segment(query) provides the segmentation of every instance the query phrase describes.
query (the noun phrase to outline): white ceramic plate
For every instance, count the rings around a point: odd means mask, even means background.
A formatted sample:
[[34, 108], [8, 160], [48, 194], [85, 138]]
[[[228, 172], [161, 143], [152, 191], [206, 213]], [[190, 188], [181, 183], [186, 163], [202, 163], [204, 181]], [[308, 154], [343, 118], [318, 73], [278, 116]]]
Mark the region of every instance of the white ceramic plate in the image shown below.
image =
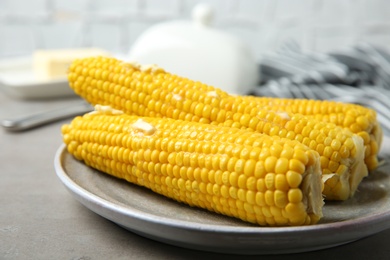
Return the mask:
[[69, 86], [66, 77], [52, 80], [46, 80], [38, 79], [34, 74], [32, 67], [32, 57], [26, 56], [27, 57], [11, 58], [0, 60], [0, 89], [4, 90], [9, 95], [16, 98], [25, 99], [40, 99], [58, 97], [71, 96], [75, 95], [73, 91]]
[[359, 190], [354, 198], [344, 202], [328, 202], [324, 208], [324, 217], [320, 223], [312, 226], [296, 227], [259, 227], [231, 218], [181, 204], [154, 193], [146, 189], [109, 176], [88, 167], [73, 158], [62, 144], [55, 156], [55, 169], [58, 176], [74, 197], [91, 210], [104, 217], [133, 232], [158, 241], [182, 247], [207, 251], [235, 254], [274, 254], [303, 252], [327, 248], [351, 242], [390, 228], [390, 165], [384, 165], [377, 172], [364, 180], [359, 187]]

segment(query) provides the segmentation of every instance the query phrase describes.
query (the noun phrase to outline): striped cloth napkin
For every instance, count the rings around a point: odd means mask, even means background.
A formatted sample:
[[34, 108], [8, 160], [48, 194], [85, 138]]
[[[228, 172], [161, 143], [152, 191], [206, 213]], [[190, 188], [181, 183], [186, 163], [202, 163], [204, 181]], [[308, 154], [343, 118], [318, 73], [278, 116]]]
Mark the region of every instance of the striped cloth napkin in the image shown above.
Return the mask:
[[374, 108], [378, 113], [378, 119], [382, 124], [385, 134], [390, 136], [390, 53], [384, 49], [366, 43], [362, 43], [348, 49], [340, 51], [328, 53], [309, 53], [301, 51], [298, 45], [290, 42], [276, 52], [265, 55], [260, 64], [261, 81], [260, 85], [253, 89], [249, 94], [257, 96], [265, 96], [289, 98], [330, 99], [359, 104]]

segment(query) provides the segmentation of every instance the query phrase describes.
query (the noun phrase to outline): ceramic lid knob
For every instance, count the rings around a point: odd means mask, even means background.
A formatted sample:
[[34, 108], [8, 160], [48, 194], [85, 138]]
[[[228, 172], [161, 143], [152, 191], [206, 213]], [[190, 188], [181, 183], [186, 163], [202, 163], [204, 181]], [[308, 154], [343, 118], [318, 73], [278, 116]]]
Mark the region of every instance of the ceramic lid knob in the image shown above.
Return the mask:
[[197, 25], [205, 26], [209, 26], [211, 23], [214, 17], [214, 13], [212, 7], [206, 4], [199, 4], [195, 6], [192, 11], [192, 17], [194, 21]]

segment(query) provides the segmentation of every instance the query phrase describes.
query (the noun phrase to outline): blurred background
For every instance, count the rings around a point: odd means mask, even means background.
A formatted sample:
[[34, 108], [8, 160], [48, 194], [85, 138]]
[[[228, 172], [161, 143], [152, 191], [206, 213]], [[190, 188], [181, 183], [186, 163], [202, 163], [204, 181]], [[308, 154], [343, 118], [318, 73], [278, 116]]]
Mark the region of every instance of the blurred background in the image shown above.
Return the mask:
[[293, 38], [305, 50], [325, 52], [348, 46], [363, 41], [388, 48], [390, 44], [390, 1], [384, 0], [213, 0], [59, 0], [0, 0], [0, 57], [28, 54], [39, 48], [68, 48], [96, 46], [118, 53], [126, 53], [132, 44], [144, 30], [157, 23], [174, 19], [189, 19], [193, 7], [199, 2], [211, 4], [215, 12], [213, 26], [240, 37], [249, 45], [257, 59], [261, 58], [263, 53], [277, 48], [287, 39]]
[[[175, 47], [170, 48], [175, 55], [167, 55], [163, 49], [167, 63], [177, 59], [176, 71], [167, 65], [155, 62], [153, 54], [151, 60], [171, 72], [221, 88], [228, 83], [212, 84], [213, 79], [232, 83], [225, 91], [232, 93], [291, 98], [330, 99], [361, 104], [376, 109], [386, 132], [390, 134], [390, 52], [390, 1], [386, 0], [198, 0], [0, 0], [0, 89], [10, 92], [10, 96], [29, 97], [57, 97], [71, 92], [64, 77], [63, 82], [53, 81], [48, 82], [38, 81], [31, 71], [31, 61], [21, 60], [15, 62], [15, 58], [30, 56], [39, 49], [50, 50], [97, 47], [125, 59], [129, 57], [130, 50], [145, 33], [149, 29], [159, 24], [175, 20], [191, 20], [194, 8], [200, 4], [207, 4], [213, 11], [212, 28], [232, 36], [243, 42], [249, 51], [253, 69], [248, 69], [248, 57], [242, 52], [241, 59], [227, 53], [223, 54], [218, 46], [233, 44], [223, 41], [211, 48], [184, 30], [180, 36], [186, 35], [194, 50], [198, 48], [209, 51], [207, 55], [192, 55], [193, 61], [175, 52]], [[180, 73], [183, 68], [190, 72], [199, 72], [199, 78]], [[166, 44], [171, 43], [163, 33], [159, 39]], [[214, 78], [209, 82], [201, 77], [208, 73]], [[154, 47], [159, 46], [159, 40], [154, 40]], [[14, 105], [11, 110], [16, 111], [19, 105]], [[233, 48], [238, 54], [242, 50]], [[233, 57], [227, 63], [227, 56]], [[249, 84], [248, 78], [254, 79]], [[54, 92], [61, 89], [65, 92]], [[177, 38], [170, 36], [172, 41]], [[26, 111], [20, 110], [19, 115]]]

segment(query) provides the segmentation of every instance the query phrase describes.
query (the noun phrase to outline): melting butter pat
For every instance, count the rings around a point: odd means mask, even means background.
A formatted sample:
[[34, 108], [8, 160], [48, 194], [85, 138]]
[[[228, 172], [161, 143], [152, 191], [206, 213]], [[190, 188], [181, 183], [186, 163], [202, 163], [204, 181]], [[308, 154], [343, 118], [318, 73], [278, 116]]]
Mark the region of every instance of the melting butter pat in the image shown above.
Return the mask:
[[289, 115], [287, 112], [277, 112], [276, 114], [283, 119], [287, 120], [291, 120], [290, 116]]
[[208, 93], [207, 91], [207, 96], [214, 97], [215, 98], [219, 98], [220, 97], [218, 93], [215, 91], [209, 91]]
[[178, 100], [176, 101], [180, 101], [183, 100], [182, 96], [178, 94], [173, 94], [173, 99]]
[[137, 131], [147, 135], [152, 135], [157, 129], [151, 124], [147, 122], [142, 119], [138, 119], [133, 125], [132, 123], [132, 128]]
[[125, 114], [123, 112], [123, 111], [115, 109], [110, 106], [105, 106], [101, 105], [97, 104], [99, 105], [95, 105], [94, 108], [95, 111], [90, 112], [93, 114], [98, 113], [108, 114], [115, 115]]
[[108, 52], [98, 48], [82, 48], [78, 49], [64, 49], [42, 50], [38, 50], [33, 53], [33, 70], [35, 75], [38, 79], [49, 80], [59, 78], [65, 78], [67, 73], [68, 68], [72, 61], [79, 58], [84, 58], [92, 56], [111, 56]]

